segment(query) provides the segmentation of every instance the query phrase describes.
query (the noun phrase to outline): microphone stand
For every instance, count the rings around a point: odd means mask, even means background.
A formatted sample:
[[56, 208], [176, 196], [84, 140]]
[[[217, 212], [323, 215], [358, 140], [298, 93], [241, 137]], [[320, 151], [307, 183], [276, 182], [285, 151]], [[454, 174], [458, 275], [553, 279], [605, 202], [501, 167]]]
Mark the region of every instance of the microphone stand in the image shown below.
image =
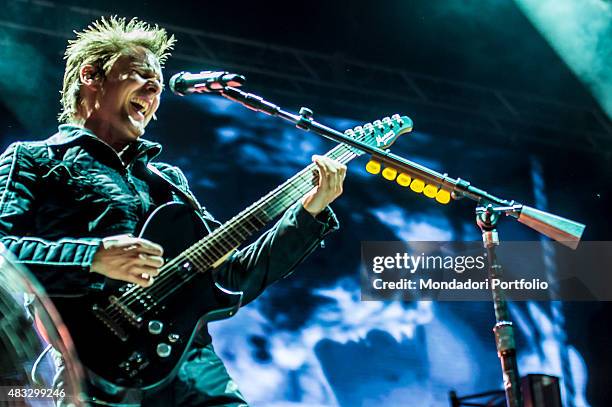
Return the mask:
[[[513, 324], [510, 319], [510, 315], [504, 292], [500, 287], [491, 284], [496, 323], [493, 329], [498, 357], [500, 359], [507, 407], [523, 407], [523, 400], [519, 382], [520, 378], [518, 367]], [[500, 243], [497, 227], [500, 213], [506, 213], [507, 208], [487, 204], [476, 208], [476, 221], [482, 233], [482, 237], [486, 255], [488, 260], [488, 277], [491, 282], [495, 279], [501, 279], [503, 272], [502, 267], [497, 258], [496, 248]]]
[[[442, 189], [449, 191], [454, 199], [467, 198], [477, 202], [476, 215], [476, 222], [482, 233], [483, 243], [488, 260], [488, 271], [489, 281], [502, 278], [502, 268], [496, 256], [496, 248], [500, 243], [497, 227], [497, 223], [501, 214], [512, 217], [531, 228], [573, 249], [577, 247], [585, 227], [583, 224], [551, 214], [517, 202], [496, 197], [460, 178], [455, 179], [399, 156], [349, 137], [338, 131], [314, 121], [312, 110], [302, 107], [297, 115], [286, 111], [261, 97], [230, 86], [225, 86], [220, 90], [219, 94], [252, 110], [278, 117], [295, 124], [300, 129], [313, 132], [339, 143], [348, 145], [371, 155], [372, 158], [409, 175], [419, 178]], [[511, 321], [506, 299], [502, 289], [491, 284], [496, 320], [494, 331], [498, 356], [501, 363], [507, 407], [522, 407], [523, 403], [520, 386], [513, 325]]]

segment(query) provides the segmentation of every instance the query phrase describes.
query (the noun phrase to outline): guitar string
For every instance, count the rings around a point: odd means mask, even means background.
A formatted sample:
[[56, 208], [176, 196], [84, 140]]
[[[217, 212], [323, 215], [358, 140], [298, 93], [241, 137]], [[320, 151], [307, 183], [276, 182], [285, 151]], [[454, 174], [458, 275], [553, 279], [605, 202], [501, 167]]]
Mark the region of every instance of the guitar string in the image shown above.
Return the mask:
[[[165, 278], [161, 283], [157, 281], [155, 293], [157, 294], [153, 306], [144, 306], [145, 310], [142, 312], [147, 312], [153, 307], [157, 306], [159, 302], [160, 302], [177, 289], [192, 279], [191, 276], [197, 275], [197, 272], [190, 275], [178, 282], [171, 280], [171, 277], [178, 273], [175, 268], [169, 272], [165, 273]], [[303, 188], [296, 188], [293, 182], [288, 184], [294, 191], [287, 191], [287, 196], [281, 197], [275, 205], [269, 208], [275, 211], [288, 206], [306, 192], [308, 191]], [[193, 250], [190, 261], [202, 270], [208, 270], [210, 265], [214, 263], [214, 259], [208, 259], [208, 264], [202, 264], [197, 259], [200, 251], [206, 251], [198, 248], [198, 250]], [[123, 304], [117, 304], [120, 306], [129, 306], [135, 301], [141, 301], [145, 305], [146, 301], [142, 300], [142, 296], [148, 293], [136, 293], [136, 296], [130, 299], [127, 303], [123, 300]], [[219, 232], [213, 236], [208, 236], [209, 240], [205, 244], [212, 245], [217, 245], [219, 240], [223, 240], [223, 229], [220, 234]], [[115, 317], [117, 313], [121, 313], [121, 309], [117, 309], [115, 313], [111, 314], [111, 317]], [[296, 176], [291, 179], [295, 181], [302, 179], [303, 176], [298, 177]], [[231, 232], [231, 226], [224, 229], [229, 229]], [[307, 174], [311, 177], [312, 177], [312, 174]], [[161, 297], [157, 296], [161, 293]], [[136, 314], [136, 318], [140, 317]], [[167, 282], [166, 285], [162, 283]], [[232, 245], [233, 248], [236, 245]]]
[[[287, 196], [283, 197], [273, 206], [269, 208], [274, 211], [273, 217], [298, 199], [312, 188], [314, 181], [312, 171], [316, 167], [312, 164], [296, 175], [292, 179], [283, 189], [288, 186], [292, 189], [287, 191]], [[192, 279], [191, 276], [197, 275], [197, 273], [191, 274], [184, 278], [179, 282], [174, 282], [170, 279], [179, 272], [175, 269], [170, 272], [166, 273], [165, 284], [157, 284], [154, 296], [153, 305], [145, 308], [144, 313], [156, 306], [176, 290]], [[340, 154], [340, 161], [351, 160], [356, 154], [338, 150], [332, 152]], [[213, 261], [209, 260], [207, 264], [203, 265], [194, 259], [192, 261], [203, 271], [209, 269]], [[223, 236], [222, 233], [217, 236], [213, 236], [207, 243], [210, 245], [217, 245], [219, 238]], [[207, 248], [198, 248], [195, 252], [195, 258], [200, 257], [197, 255], [205, 253]], [[141, 296], [136, 296], [129, 304], [141, 299]], [[307, 185], [303, 176], [306, 175], [310, 181]], [[269, 204], [270, 199], [266, 199], [266, 204]], [[265, 206], [260, 203], [259, 207]], [[261, 222], [264, 225], [268, 222]], [[301, 182], [297, 184], [298, 179]]]
[[[168, 286], [172, 286], [172, 277], [179, 272], [176, 268], [162, 274], [162, 272], [186, 260], [192, 262], [198, 268], [204, 271], [255, 232], [264, 226], [278, 214], [276, 212], [271, 218], [263, 221], [253, 214], [254, 219], [260, 222], [262, 226], [253, 225], [245, 212], [253, 213], [255, 209], [260, 209], [269, 204], [278, 190], [289, 187], [296, 190], [296, 186], [292, 184], [298, 181], [304, 182], [304, 174], [312, 179], [315, 164], [310, 164], [296, 175], [276, 188], [263, 198], [233, 218], [222, 227], [199, 241], [170, 261], [160, 269], [161, 277], [148, 293], [146, 288], [135, 285], [115, 301], [119, 307], [126, 307], [138, 301], [144, 304], [148, 301], [153, 301], [153, 305], [145, 308], [144, 313], [158, 305], [162, 300], [189, 281], [196, 273], [191, 274], [186, 278], [182, 279], [177, 285], [164, 293]], [[348, 145], [340, 145], [326, 153], [326, 156], [341, 155], [335, 158], [346, 163], [358, 155]], [[288, 192], [289, 199], [285, 202], [281, 199], [277, 208], [272, 207], [268, 208], [279, 212], [278, 207], [285, 208], [288, 203], [293, 202], [309, 190], [302, 191], [298, 189], [295, 197], [291, 195], [295, 192]], [[218, 245], [229, 243], [229, 249], [219, 251]], [[252, 232], [243, 224], [250, 223], [255, 228]], [[247, 234], [243, 236], [237, 229], [241, 226]], [[208, 258], [207, 253], [216, 254], [217, 258]], [[151, 295], [162, 293], [162, 298], [156, 298]], [[231, 235], [233, 227], [235, 232], [240, 238]], [[227, 233], [227, 240], [222, 232], [227, 230], [231, 231]], [[107, 313], [113, 303], [106, 307]], [[121, 313], [121, 309], [115, 309], [117, 313]], [[306, 188], [312, 188], [312, 182]]]
[[[285, 184], [276, 189], [283, 190], [290, 186], [294, 191], [289, 192], [286, 198], [280, 197], [276, 197], [277, 191], [272, 191], [267, 198], [262, 200], [263, 202], [258, 205], [259, 208], [267, 207], [274, 212], [263, 221], [257, 218], [262, 225], [251, 231], [247, 230], [249, 236], [263, 227], [274, 218], [292, 202], [293, 202], [313, 187], [313, 171], [315, 167], [313, 163], [295, 176]], [[235, 242], [230, 241], [230, 245], [223, 250], [223, 255], [230, 251], [244, 241], [245, 237], [240, 235], [240, 239], [235, 238], [229, 233], [229, 239], [233, 239]], [[194, 247], [195, 257], [201, 259], [210, 249], [204, 245], [199, 245]], [[219, 237], [213, 235], [210, 239], [205, 238], [207, 246], [217, 245], [216, 240], [223, 237], [223, 231], [219, 231]], [[343, 148], [335, 151], [333, 150], [328, 153], [331, 156], [338, 155], [342, 160], [348, 157], [343, 157], [346, 153]], [[225, 228], [230, 230], [234, 223], [237, 227], [244, 222], [242, 215], [236, 218], [229, 227]], [[154, 291], [158, 293], [165, 287], [160, 283]], [[270, 201], [274, 199], [280, 199], [275, 206], [270, 206]], [[211, 264], [195, 264], [202, 268], [210, 267]], [[218, 259], [214, 258], [212, 259], [204, 259], [211, 263], [218, 261]]]
[[[187, 260], [193, 262], [199, 269], [206, 270], [214, 263], [215, 259], [206, 259], [210, 264], [200, 263], [201, 260], [204, 260], [205, 254], [215, 248], [219, 240], [225, 240], [222, 233], [217, 232], [218, 235], [208, 236], [201, 240], [207, 240], [203, 246], [207, 244], [214, 247], [201, 247], [196, 243], [191, 250], [187, 250], [181, 255], [177, 256], [176, 261], [168, 262], [168, 267], [175, 265], [181, 261]], [[142, 287], [137, 286], [135, 291], [131, 292], [129, 298], [122, 298], [116, 301], [121, 308], [132, 304], [136, 301], [146, 304], [145, 300], [152, 301], [154, 304], [145, 308], [144, 312], [148, 311], [157, 305], [170, 294], [190, 280], [192, 278], [186, 278], [177, 285], [179, 286], [172, 289], [160, 298], [151, 297]], [[297, 188], [291, 184], [299, 180], [303, 181], [304, 175], [307, 175], [312, 180], [312, 172], [315, 168], [315, 164], [311, 164], [293, 177], [278, 187], [267, 196], [260, 200], [258, 205], [252, 205], [260, 208], [268, 204], [271, 199], [277, 190], [289, 186], [294, 189]], [[341, 154], [338, 158], [342, 161], [348, 162], [357, 155], [349, 147], [344, 145], [340, 145], [326, 154], [331, 156], [337, 154]], [[292, 192], [289, 195], [287, 202], [280, 201], [280, 207], [285, 207], [288, 203], [294, 201], [310, 189], [302, 190], [298, 190], [296, 196], [291, 196]], [[239, 214], [227, 223], [227, 227], [222, 229], [230, 230], [238, 220], [243, 221]], [[168, 284], [162, 284], [158, 281], [155, 288], [157, 293], [163, 292], [167, 288]], [[172, 286], [170, 279], [173, 275], [179, 272], [176, 269], [164, 274], [166, 277], [161, 281], [169, 281]], [[240, 244], [240, 240], [232, 237], [231, 232], [227, 238], [236, 240], [236, 244], [232, 244], [231, 248], [235, 247]], [[117, 311], [112, 314], [122, 313], [122, 309], [114, 309]], [[256, 217], [262, 224], [262, 228], [267, 222], [262, 221]], [[245, 228], [249, 235], [255, 231], [251, 232]], [[268, 209], [279, 210], [276, 208], [272, 207]], [[306, 188], [312, 188], [312, 183]], [[107, 312], [112, 305], [112, 304], [107, 307]], [[250, 208], [247, 208], [244, 212], [248, 212]], [[117, 316], [110, 314], [111, 318]], [[243, 240], [245, 238], [239, 234]], [[190, 254], [193, 258], [188, 258]], [[128, 303], [124, 302], [127, 299]], [[218, 252], [217, 255], [222, 254]], [[225, 243], [229, 241], [227, 239]], [[193, 275], [198, 275], [194, 273]]]
[[[191, 261], [201, 268], [205, 268], [209, 266], [202, 263], [198, 261], [205, 260], [209, 261], [213, 260], [212, 264], [214, 264], [214, 259], [207, 258], [206, 253], [216, 251], [216, 246], [200, 249], [198, 253], [198, 242], [197, 242], [173, 259], [172, 261], [160, 268], [160, 274], [167, 269], [184, 260]], [[149, 296], [144, 289], [136, 284], [135, 284], [120, 296], [122, 297], [116, 300], [122, 303], [127, 299], [128, 301], [132, 295], [133, 299], [132, 301], [141, 300], [142, 295]], [[244, 240], [267, 223], [268, 220], [262, 221], [255, 216], [255, 219], [263, 224], [259, 227], [255, 226], [253, 233], [247, 227], [242, 226], [248, 236], [244, 236], [236, 229], [236, 233]], [[399, 124], [400, 129], [393, 131], [396, 135], [401, 134], [402, 120], [394, 120], [384, 127], [378, 130], [379, 133], [393, 128], [395, 124]], [[370, 137], [374, 138], [376, 131], [366, 129], [366, 132], [358, 131], [357, 133], [358, 139]], [[241, 213], [235, 217], [236, 220], [240, 219], [241, 222], [236, 225], [239, 227], [246, 222], [254, 226], [248, 217], [248, 216], [242, 219]], [[335, 150], [339, 150], [343, 147], [347, 149], [349, 152], [356, 151], [348, 146], [341, 144], [326, 154], [327, 155], [331, 155]], [[291, 179], [281, 185], [277, 189], [282, 187], [294, 178], [298, 178], [303, 173], [310, 169], [307, 167]], [[228, 251], [237, 246], [241, 243], [240, 239], [236, 239], [236, 244], [232, 245], [230, 240], [230, 248]], [[156, 287], [161, 285], [160, 282], [164, 281], [163, 277], [166, 273], [163, 273], [162, 277], [158, 280]], [[193, 246], [195, 249], [194, 253], [188, 253]], [[194, 259], [189, 259], [190, 254], [194, 255]], [[209, 244], [213, 239], [207, 239]], [[168, 278], [172, 277], [171, 273], [167, 273], [169, 274]], [[228, 239], [232, 238], [231, 234], [229, 234]], [[222, 254], [221, 257], [225, 254], [221, 253], [217, 253], [217, 255]], [[272, 195], [276, 190], [267, 195]], [[223, 238], [222, 233], [219, 237]], [[249, 207], [243, 213], [248, 211]], [[203, 238], [199, 241], [202, 242]], [[259, 201], [265, 201], [263, 199]], [[210, 236], [205, 237], [209, 238]]]
[[[199, 275], [200, 272], [193, 272], [180, 281], [173, 284], [166, 285], [163, 290], [158, 290], [161, 292], [161, 296], [158, 297], [160, 302], [164, 300], [174, 292], [186, 284], [190, 281], [195, 277]], [[304, 194], [297, 194], [293, 193], [287, 197], [284, 204], [281, 204], [282, 207], [286, 207], [297, 200], [297, 199]], [[201, 272], [211, 272], [213, 269], [208, 267]], [[145, 310], [141, 315], [148, 311], [150, 310]]]
[[[162, 267], [160, 271], [165, 271], [164, 268], [169, 268], [185, 260], [190, 260], [200, 267], [205, 267], [207, 266], [197, 262], [203, 258], [198, 258], [198, 248], [203, 241], [218, 238], [222, 239], [228, 248], [224, 250], [219, 251], [217, 246], [207, 247], [206, 252], [213, 252], [218, 258], [224, 255], [241, 242], [237, 238], [233, 243], [230, 239], [234, 236], [229, 235], [227, 239], [224, 239], [223, 234], [224, 230], [230, 229], [236, 225], [238, 226], [246, 220], [254, 226], [254, 230], [250, 231], [244, 227], [243, 228], [247, 233], [247, 237], [259, 229], [267, 224], [267, 220], [263, 221], [256, 217], [254, 218], [262, 224], [258, 227], [250, 222], [248, 216], [245, 218], [244, 212], [253, 212], [253, 209], [259, 209], [267, 205], [277, 192], [278, 190], [284, 188], [287, 184], [302, 179], [304, 174], [308, 173], [309, 177], [314, 165], [311, 164], [284, 183], [255, 203], [231, 219], [223, 226], [194, 244], [171, 261]], [[204, 258], [205, 261], [216, 261], [216, 257]], [[243, 240], [246, 236], [239, 235]], [[327, 154], [335, 152], [334, 149]], [[190, 255], [196, 258], [189, 258]], [[157, 284], [162, 280], [158, 279]]]
[[[311, 164], [290, 179], [276, 188], [259, 201], [249, 207], [226, 223], [223, 227], [218, 229], [189, 248], [162, 267], [160, 274], [166, 269], [171, 268], [186, 260], [191, 262], [201, 269], [206, 269], [233, 248], [239, 245], [242, 241], [229, 234], [225, 240], [224, 232], [240, 225], [244, 220], [244, 212], [252, 212], [252, 208], [259, 209], [269, 204], [279, 190], [289, 187], [296, 189], [291, 184], [299, 181], [303, 184], [305, 174], [312, 180], [312, 171], [316, 168], [315, 164]], [[147, 289], [136, 285], [129, 291], [125, 293], [106, 308], [107, 313], [114, 303], [120, 308], [108, 316], [114, 317], [122, 312], [120, 307], [127, 307], [138, 301], [144, 304], [150, 300], [156, 306], [161, 300], [151, 296], [163, 291], [169, 284], [162, 284], [179, 272], [175, 268], [163, 274], [148, 294]], [[340, 153], [339, 159], [347, 159], [342, 155], [355, 156], [348, 146], [340, 145], [326, 153], [329, 157]], [[263, 225], [252, 232], [245, 228], [248, 236], [267, 224], [269, 220], [263, 221], [255, 215], [255, 218]], [[229, 249], [219, 251], [218, 245], [229, 243]], [[207, 258], [206, 254], [211, 252], [217, 255], [217, 259], [213, 258]], [[289, 196], [290, 201], [300, 198], [291, 196], [292, 192]], [[280, 201], [280, 207], [284, 206], [286, 202]], [[297, 194], [309, 192], [306, 190], [297, 192]], [[278, 210], [275, 206], [268, 209]], [[244, 236], [238, 234], [244, 240]], [[312, 184], [307, 187], [312, 188]], [[163, 298], [168, 297], [164, 294]]]
[[[270, 195], [261, 201], [256, 207], [261, 208], [268, 207], [273, 213], [267, 216], [268, 219], [262, 220], [255, 216], [261, 225], [252, 231], [246, 229], [249, 236], [264, 226], [280, 212], [313, 187], [313, 175], [311, 171], [315, 169], [315, 165], [310, 165], [291, 179], [286, 185], [281, 185], [279, 189], [283, 190], [290, 186], [293, 191], [287, 190], [288, 195], [279, 199], [276, 195], [278, 194], [277, 190], [273, 191]], [[240, 216], [228, 223], [228, 226], [211, 236], [207, 237], [204, 245], [197, 245], [190, 255], [191, 259], [196, 266], [203, 270], [209, 268], [218, 258], [208, 259], [206, 255], [211, 246], [215, 247], [225, 240], [225, 244], [229, 240], [230, 244], [222, 251], [224, 255], [233, 248], [237, 246], [245, 239], [243, 235], [240, 239], [233, 237], [230, 232], [227, 240], [223, 238], [225, 230], [231, 231], [234, 225], [239, 226], [242, 221]], [[165, 277], [160, 284], [156, 284], [155, 290], [151, 290], [154, 295], [161, 293], [165, 290], [168, 284], [163, 284], [172, 277], [174, 273], [165, 273]], [[279, 200], [275, 205], [271, 205], [269, 202], [275, 198]], [[204, 259], [208, 262], [203, 264], [198, 261]], [[343, 154], [343, 151], [333, 151], [333, 153]], [[295, 191], [297, 185], [303, 186]]]
[[[190, 274], [184, 279], [180, 281], [176, 284], [170, 287], [170, 290], [163, 293], [162, 297], [159, 297], [158, 301], [161, 302], [175, 291], [183, 286], [187, 283], [193, 278], [198, 275], [198, 271]], [[303, 191], [294, 187], [293, 187], [296, 191], [290, 192], [287, 200], [283, 198], [285, 202], [278, 206], [282, 208], [285, 208], [298, 199], [307, 191]], [[209, 272], [213, 270], [209, 268], [202, 271], [203, 272]], [[149, 310], [148, 308], [147, 310], [143, 311], [139, 316], [141, 316]], [[348, 153], [354, 155], [351, 159], [356, 155], [352, 153]], [[158, 291], [163, 291], [162, 289]], [[349, 160], [344, 162], [348, 162]]]

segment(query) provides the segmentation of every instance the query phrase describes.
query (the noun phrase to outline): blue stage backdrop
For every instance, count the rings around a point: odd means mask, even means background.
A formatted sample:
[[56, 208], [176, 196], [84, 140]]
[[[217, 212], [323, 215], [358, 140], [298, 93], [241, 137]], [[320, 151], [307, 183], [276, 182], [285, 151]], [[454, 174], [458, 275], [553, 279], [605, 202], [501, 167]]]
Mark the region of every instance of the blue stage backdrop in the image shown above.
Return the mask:
[[[491, 329], [494, 323], [493, 303], [379, 302], [360, 302], [359, 279], [360, 241], [367, 240], [480, 240], [480, 234], [473, 221], [473, 203], [457, 201], [445, 206], [364, 171], [365, 157], [350, 163], [344, 195], [333, 205], [343, 227], [327, 239], [325, 248], [319, 250], [293, 274], [271, 287], [262, 297], [242, 309], [234, 318], [211, 324], [215, 347], [246, 397], [256, 406], [448, 406], [448, 391], [454, 388], [461, 396], [501, 388], [502, 380]], [[252, 112], [219, 97], [205, 96], [182, 99], [167, 95], [157, 121], [146, 136], [166, 145], [162, 158], [184, 169], [199, 200], [220, 220], [225, 221], [308, 164], [312, 154], [322, 154], [334, 146], [316, 135], [297, 130], [278, 120]], [[548, 202], [541, 161], [527, 152], [471, 146], [451, 137], [441, 140], [418, 131], [418, 118], [414, 118], [416, 131], [399, 139], [393, 150], [432, 168], [468, 179], [490, 191], [547, 209]], [[565, 334], [564, 303], [519, 303], [511, 307], [517, 325], [520, 373], [542, 373], [561, 376], [564, 405], [586, 406], [587, 376], [584, 359]], [[537, 240], [539, 236], [508, 220], [499, 229], [503, 240]], [[320, 121], [341, 130], [361, 123], [340, 118], [319, 117]]]

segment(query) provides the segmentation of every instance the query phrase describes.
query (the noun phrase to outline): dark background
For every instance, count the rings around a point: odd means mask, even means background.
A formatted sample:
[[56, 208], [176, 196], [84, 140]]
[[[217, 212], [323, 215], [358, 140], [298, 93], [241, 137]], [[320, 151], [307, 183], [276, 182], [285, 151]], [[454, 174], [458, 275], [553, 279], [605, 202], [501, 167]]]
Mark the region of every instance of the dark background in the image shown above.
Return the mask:
[[[136, 16], [164, 26], [180, 40], [166, 68], [166, 77], [180, 70], [222, 69], [247, 75], [247, 88], [294, 112], [301, 106], [312, 107], [319, 120], [340, 130], [398, 112], [412, 117], [416, 132], [399, 139], [392, 151], [456, 177], [461, 177], [497, 195], [523, 202], [587, 224], [584, 240], [610, 240], [611, 123], [588, 90], [512, 2], [493, 1], [277, 2], [69, 2], [10, 1], [0, 10], [0, 135], [5, 146], [14, 140], [43, 139], [54, 132], [63, 68], [62, 54], [67, 39], [100, 15]], [[258, 406], [282, 402], [309, 405], [443, 405], [451, 386], [464, 395], [502, 386], [491, 330], [494, 320], [490, 303], [428, 304], [358, 303], [359, 243], [363, 240], [479, 240], [470, 202], [454, 202], [445, 207], [362, 171], [367, 159], [361, 158], [351, 167], [344, 196], [334, 206], [344, 228], [328, 240], [326, 248], [233, 319], [219, 324], [215, 343], [244, 392]], [[311, 154], [327, 151], [333, 144], [213, 96], [182, 98], [166, 93], [156, 121], [146, 136], [164, 144], [162, 159], [183, 167], [198, 198], [218, 219], [227, 219], [308, 163]], [[522, 373], [542, 372], [563, 376], [566, 405], [604, 406], [609, 398], [609, 303], [563, 303], [561, 320], [548, 304], [522, 304], [511, 308], [520, 330], [519, 350]], [[503, 240], [538, 240], [538, 235], [506, 219], [499, 228]]]

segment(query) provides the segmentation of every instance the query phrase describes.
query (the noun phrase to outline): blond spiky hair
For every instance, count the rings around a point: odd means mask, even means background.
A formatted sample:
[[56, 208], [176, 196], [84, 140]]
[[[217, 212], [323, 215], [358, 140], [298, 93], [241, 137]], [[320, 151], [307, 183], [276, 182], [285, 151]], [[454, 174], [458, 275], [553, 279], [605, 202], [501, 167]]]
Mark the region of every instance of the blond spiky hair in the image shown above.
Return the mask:
[[75, 32], [76, 39], [68, 41], [68, 46], [65, 52], [66, 65], [61, 96], [62, 110], [57, 119], [61, 122], [75, 122], [80, 100], [80, 70], [83, 65], [90, 64], [97, 67], [105, 77], [119, 57], [124, 53], [137, 46], [141, 46], [152, 52], [157, 58], [162, 66], [169, 55], [175, 41], [174, 35], [169, 37], [165, 29], [147, 23], [134, 18], [128, 21], [124, 18], [113, 16], [107, 19], [103, 17], [92, 23], [82, 32]]

